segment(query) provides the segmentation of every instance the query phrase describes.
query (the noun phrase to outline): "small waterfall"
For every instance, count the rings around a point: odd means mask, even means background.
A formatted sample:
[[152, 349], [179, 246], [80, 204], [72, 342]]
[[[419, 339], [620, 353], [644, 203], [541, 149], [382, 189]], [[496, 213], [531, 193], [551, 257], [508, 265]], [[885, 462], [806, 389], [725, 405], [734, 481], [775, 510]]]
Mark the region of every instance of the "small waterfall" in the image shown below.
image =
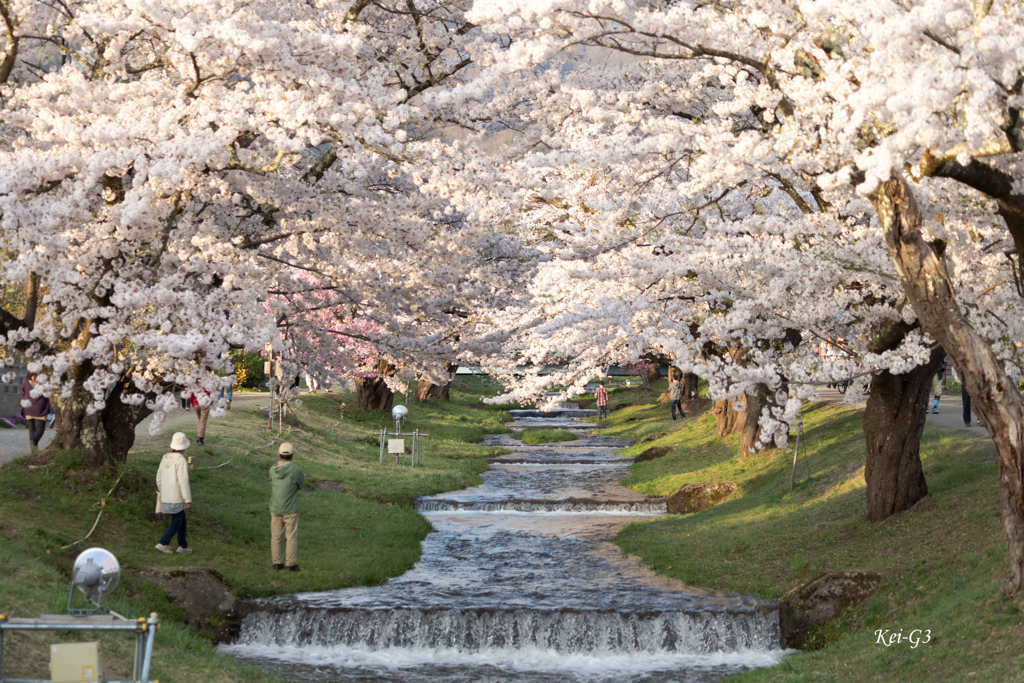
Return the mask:
[[465, 511], [470, 512], [524, 512], [579, 513], [622, 513], [663, 515], [667, 513], [667, 503], [663, 501], [613, 501], [582, 499], [542, 500], [467, 501], [447, 499], [429, 498], [416, 501], [415, 506], [419, 512]]
[[372, 650], [396, 648], [442, 650], [465, 652], [521, 651], [530, 649], [551, 650], [565, 654], [700, 654], [776, 650], [780, 638], [778, 616], [774, 610], [759, 609], [731, 612], [661, 612], [639, 613], [481, 609], [364, 609], [331, 611], [300, 609], [289, 612], [256, 611], [245, 616], [238, 645], [355, 647]]
[[526, 446], [507, 434], [489, 436], [484, 443], [511, 451], [492, 459], [479, 486], [418, 499], [415, 508], [428, 518], [435, 531], [423, 541], [421, 558], [413, 569], [381, 585], [255, 601], [243, 619], [237, 640], [219, 650], [256, 663], [288, 680], [318, 683], [478, 683], [483, 680], [517, 683], [713, 683], [740, 672], [777, 663], [783, 657], [777, 604], [752, 598], [694, 587], [656, 574], [605, 541], [635, 519], [666, 514], [666, 502], [619, 486], [631, 460], [615, 453], [630, 442], [620, 438], [587, 434], [582, 430], [595, 427], [567, 417], [579, 409], [568, 405], [555, 417], [520, 416], [511, 428], [560, 427], [575, 430], [579, 440]]

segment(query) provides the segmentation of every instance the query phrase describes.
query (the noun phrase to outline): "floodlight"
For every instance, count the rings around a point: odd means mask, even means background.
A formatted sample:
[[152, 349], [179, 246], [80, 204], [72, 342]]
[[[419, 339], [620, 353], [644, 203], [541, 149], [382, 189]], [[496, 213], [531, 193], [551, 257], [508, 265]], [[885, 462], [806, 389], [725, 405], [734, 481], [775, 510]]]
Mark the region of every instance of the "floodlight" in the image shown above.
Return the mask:
[[409, 412], [407, 408], [403, 405], [398, 405], [393, 408], [392, 412], [392, 416], [396, 421], [408, 419]]
[[[101, 605], [103, 596], [112, 592], [120, 581], [120, 566], [115, 556], [105, 549], [96, 547], [88, 549], [79, 554], [73, 566], [71, 585], [68, 602], [68, 615], [91, 615], [102, 609], [106, 611]], [[74, 593], [76, 586], [85, 596], [92, 608], [72, 608]]]

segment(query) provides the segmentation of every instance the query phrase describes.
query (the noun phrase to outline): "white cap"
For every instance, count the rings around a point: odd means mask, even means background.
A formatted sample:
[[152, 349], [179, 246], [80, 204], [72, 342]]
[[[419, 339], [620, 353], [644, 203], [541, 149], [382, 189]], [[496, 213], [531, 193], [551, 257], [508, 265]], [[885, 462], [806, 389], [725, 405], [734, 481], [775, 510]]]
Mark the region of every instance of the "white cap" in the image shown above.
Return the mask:
[[171, 449], [177, 451], [183, 451], [189, 447], [190, 443], [185, 434], [181, 432], [178, 432], [173, 435], [171, 443]]

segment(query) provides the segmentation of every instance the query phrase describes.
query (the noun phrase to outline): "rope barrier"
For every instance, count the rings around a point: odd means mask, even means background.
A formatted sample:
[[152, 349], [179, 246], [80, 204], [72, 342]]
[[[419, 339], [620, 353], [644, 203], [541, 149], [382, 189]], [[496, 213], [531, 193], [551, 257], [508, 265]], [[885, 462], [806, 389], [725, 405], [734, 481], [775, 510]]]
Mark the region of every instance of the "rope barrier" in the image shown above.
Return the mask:
[[92, 527], [85, 537], [60, 548], [62, 550], [68, 549], [86, 540], [90, 537], [97, 527], [106, 505], [106, 499], [110, 497], [116, 488], [127, 469], [125, 467], [106, 496], [100, 500], [100, 509], [96, 519]]

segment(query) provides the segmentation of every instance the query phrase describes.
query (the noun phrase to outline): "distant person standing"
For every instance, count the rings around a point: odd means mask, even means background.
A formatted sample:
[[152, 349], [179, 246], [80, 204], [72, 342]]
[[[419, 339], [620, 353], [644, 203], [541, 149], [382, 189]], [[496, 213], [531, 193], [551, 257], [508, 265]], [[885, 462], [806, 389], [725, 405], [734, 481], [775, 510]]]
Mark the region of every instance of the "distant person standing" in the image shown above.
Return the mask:
[[[292, 462], [295, 447], [290, 443], [282, 443], [279, 449], [279, 462], [270, 469], [271, 491], [270, 511], [271, 515], [271, 553], [274, 570], [286, 569], [297, 572], [301, 570], [297, 562], [297, 540], [299, 509], [298, 491], [304, 487], [304, 475], [301, 469]], [[285, 537], [285, 562], [282, 562], [281, 545], [282, 533]]]
[[676, 411], [678, 410], [680, 418], [685, 418], [686, 416], [682, 408], [683, 386], [681, 379], [678, 376], [670, 380], [669, 387], [670, 413], [673, 421], [676, 421]]
[[[192, 392], [190, 396], [190, 402], [193, 407], [198, 419], [197, 436], [197, 445], [205, 445], [204, 441], [206, 429], [210, 413], [210, 405], [202, 405], [196, 393]], [[200, 391], [208, 397], [210, 393], [204, 389]]]
[[187, 542], [187, 526], [185, 510], [191, 507], [191, 498], [188, 463], [183, 453], [191, 444], [183, 432], [173, 434], [170, 451], [164, 455], [159, 466], [156, 478], [158, 493], [156, 513], [172, 516], [170, 522], [159, 542], [155, 547], [159, 552], [171, 554], [169, 543], [174, 535], [177, 535], [178, 544], [177, 553], [193, 553]]
[[21, 387], [22, 410], [19, 415], [26, 420], [29, 433], [31, 455], [36, 455], [39, 451], [38, 446], [45, 432], [47, 417], [51, 411], [51, 405], [49, 400], [46, 396], [40, 395], [34, 398], [31, 395], [32, 390], [39, 385], [36, 373], [30, 373], [22, 380]]
[[[954, 367], [954, 377], [961, 385], [962, 413], [965, 427], [972, 427], [972, 411], [971, 398], [966, 389], [962, 374], [957, 367]], [[979, 418], [978, 427], [984, 427], [983, 423]]]
[[595, 392], [595, 397], [598, 408], [599, 416], [599, 420], [603, 420], [607, 418], [608, 414], [608, 393], [602, 380]]

